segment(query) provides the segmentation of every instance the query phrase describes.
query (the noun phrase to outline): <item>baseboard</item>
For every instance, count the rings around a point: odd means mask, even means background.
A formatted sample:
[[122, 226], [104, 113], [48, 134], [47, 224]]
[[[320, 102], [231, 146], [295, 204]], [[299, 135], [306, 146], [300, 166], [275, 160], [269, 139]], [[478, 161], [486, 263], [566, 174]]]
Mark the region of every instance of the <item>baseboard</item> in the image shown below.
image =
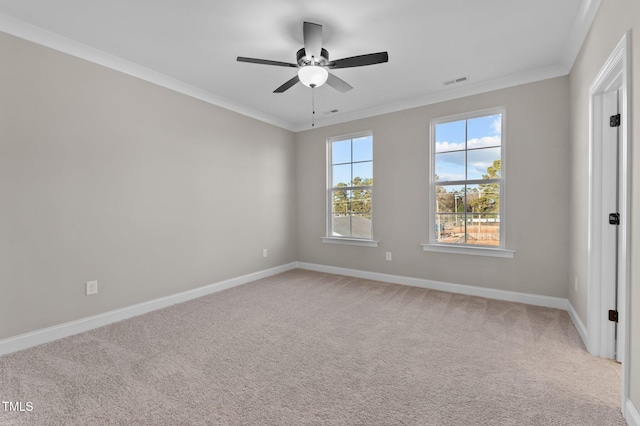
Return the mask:
[[588, 341], [588, 335], [587, 330], [573, 306], [569, 300], [567, 302], [567, 311], [584, 344], [588, 351], [589, 346]]
[[627, 399], [625, 406], [624, 418], [627, 422], [629, 426], [640, 426], [640, 415], [631, 401]]
[[338, 267], [315, 264], [303, 262], [297, 262], [297, 268], [322, 272], [356, 277], [360, 278], [405, 285], [462, 294], [487, 298], [521, 303], [538, 306], [567, 310], [568, 299], [509, 291], [450, 283], [410, 277], [379, 273]]
[[96, 315], [65, 323], [4, 339], [0, 340], [0, 355], [7, 354], [90, 330], [126, 319], [214, 293], [287, 271], [297, 267], [297, 262], [291, 263], [226, 280], [194, 289], [157, 299]]
[[115, 310], [0, 340], [0, 355], [7, 354], [90, 330], [116, 322], [200, 297], [297, 268], [335, 274], [443, 291], [559, 309], [567, 310], [583, 340], [586, 342], [586, 330], [573, 308], [567, 299], [516, 292], [457, 284], [388, 274], [301, 262], [294, 262], [223, 281], [165, 297]]

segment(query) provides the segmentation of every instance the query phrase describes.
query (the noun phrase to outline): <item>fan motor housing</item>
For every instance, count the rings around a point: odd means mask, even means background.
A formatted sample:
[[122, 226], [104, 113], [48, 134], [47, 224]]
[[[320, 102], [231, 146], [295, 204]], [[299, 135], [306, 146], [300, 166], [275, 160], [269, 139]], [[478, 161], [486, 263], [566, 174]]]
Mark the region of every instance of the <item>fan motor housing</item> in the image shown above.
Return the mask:
[[[306, 57], [306, 52], [304, 46], [296, 54], [297, 58], [297, 62], [299, 66], [303, 67], [304, 66], [311, 65], [311, 60]], [[329, 55], [327, 49], [321, 48], [321, 58], [316, 58], [315, 65], [326, 66], [329, 62]]]

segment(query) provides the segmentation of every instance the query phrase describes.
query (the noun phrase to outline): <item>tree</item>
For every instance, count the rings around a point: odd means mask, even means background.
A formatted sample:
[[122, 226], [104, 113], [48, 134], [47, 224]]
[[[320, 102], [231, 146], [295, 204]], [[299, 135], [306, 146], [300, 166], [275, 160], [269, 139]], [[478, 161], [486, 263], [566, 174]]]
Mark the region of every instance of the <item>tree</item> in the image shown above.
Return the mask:
[[[371, 212], [371, 189], [353, 189], [352, 192], [352, 212], [355, 213], [367, 215]], [[373, 182], [372, 178], [363, 179], [359, 177], [355, 177], [352, 182], [352, 186], [356, 187], [365, 186], [371, 186]]]
[[[349, 204], [349, 190], [333, 190], [333, 210], [334, 214], [346, 214], [350, 211]], [[335, 187], [347, 187], [347, 183], [338, 183]]]
[[342, 182], [337, 184], [334, 188], [347, 188], [351, 187], [356, 189], [333, 190], [333, 209], [334, 213], [343, 214], [348, 214], [353, 213], [368, 216], [371, 211], [371, 189], [367, 188], [357, 189], [357, 187], [363, 187], [372, 186], [373, 182], [373, 178], [368, 178], [364, 179], [360, 177], [355, 177], [349, 184]]
[[[485, 213], [499, 214], [500, 210], [500, 189], [498, 183], [490, 183], [486, 184], [478, 184], [477, 196], [472, 199], [468, 199], [467, 202], [472, 212], [481, 213]], [[501, 176], [501, 160], [495, 160], [492, 165], [487, 168], [487, 174], [482, 176], [486, 180], [493, 179], [499, 179]]]

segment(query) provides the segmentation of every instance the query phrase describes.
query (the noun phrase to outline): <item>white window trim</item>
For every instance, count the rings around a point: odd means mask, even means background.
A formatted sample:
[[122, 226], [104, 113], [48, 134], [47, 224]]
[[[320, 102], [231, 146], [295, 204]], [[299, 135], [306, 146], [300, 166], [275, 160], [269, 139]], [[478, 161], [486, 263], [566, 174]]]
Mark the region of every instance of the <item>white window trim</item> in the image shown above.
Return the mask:
[[335, 244], [348, 245], [368, 247], [378, 247], [379, 241], [367, 239], [360, 239], [344, 237], [322, 237], [322, 243]]
[[[332, 173], [331, 169], [332, 165], [331, 147], [333, 142], [370, 136], [373, 138], [373, 132], [369, 130], [338, 136], [327, 138], [326, 145], [326, 210], [326, 229], [325, 236], [321, 238], [323, 243], [373, 247], [378, 247], [379, 242], [373, 239], [369, 239], [349, 237], [340, 237], [331, 235], [332, 231], [331, 223], [332, 217], [332, 200], [331, 196], [332, 182]], [[374, 232], [374, 210], [372, 206], [371, 214], [372, 228], [372, 236]], [[371, 204], [374, 206], [375, 191], [371, 191]], [[375, 185], [375, 180], [372, 186], [372, 190]]]
[[428, 252], [437, 252], [455, 254], [461, 254], [493, 257], [508, 258], [513, 258], [515, 254], [515, 250], [499, 248], [495, 248], [487, 246], [456, 245], [446, 244], [423, 244], [420, 245], [423, 247], [423, 251]]
[[[428, 221], [429, 243], [422, 243], [423, 251], [486, 256], [509, 258], [514, 258], [515, 250], [506, 249], [506, 236], [505, 232], [506, 224], [503, 220], [506, 216], [506, 170], [508, 166], [504, 160], [506, 156], [506, 126], [507, 118], [506, 106], [490, 108], [432, 119], [430, 123], [429, 158], [429, 204]], [[496, 247], [473, 245], [463, 245], [438, 243], [435, 238], [435, 196], [435, 181], [434, 177], [435, 163], [435, 128], [437, 124], [462, 120], [466, 120], [494, 114], [502, 114], [501, 164], [500, 195], [500, 216], [502, 223], [500, 227], [500, 246]]]

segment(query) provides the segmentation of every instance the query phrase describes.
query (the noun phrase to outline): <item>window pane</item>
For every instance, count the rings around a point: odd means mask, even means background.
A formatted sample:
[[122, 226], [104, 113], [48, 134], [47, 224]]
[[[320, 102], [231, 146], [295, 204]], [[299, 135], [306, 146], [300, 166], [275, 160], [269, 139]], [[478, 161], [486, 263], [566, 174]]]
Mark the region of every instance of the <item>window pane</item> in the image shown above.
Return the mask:
[[373, 162], [365, 162], [363, 163], [353, 163], [353, 181], [352, 186], [371, 185], [373, 181]]
[[366, 137], [353, 139], [353, 162], [362, 161], [369, 161], [373, 160], [372, 139], [371, 135]]
[[371, 190], [352, 190], [351, 193], [351, 208], [353, 213], [364, 214], [370, 214], [371, 210]]
[[466, 134], [465, 125], [465, 120], [446, 123], [437, 124], [435, 128], [435, 152], [459, 151], [465, 149]]
[[354, 190], [352, 193], [352, 200], [351, 204], [352, 208], [352, 216], [351, 220], [352, 226], [352, 236], [356, 238], [372, 238], [371, 209], [371, 190]]
[[370, 214], [354, 214], [352, 218], [352, 222], [353, 238], [359, 238], [372, 239], [372, 223]]
[[[472, 150], [469, 150], [467, 154], [467, 180], [478, 179], [496, 178], [500, 177], [500, 170], [501, 148], [488, 148]], [[450, 154], [442, 154], [446, 156]]]
[[436, 215], [436, 241], [442, 243], [465, 244], [465, 213], [440, 213]]
[[465, 151], [458, 151], [460, 152], [440, 153], [435, 155], [435, 180], [439, 182], [446, 181], [456, 181], [465, 180]]
[[488, 116], [480, 117], [467, 120], [467, 149], [481, 148], [486, 147], [495, 147], [501, 145], [501, 122], [502, 114], [498, 114]]
[[350, 237], [350, 225], [351, 227], [350, 220], [350, 215], [333, 214], [332, 219], [332, 231], [331, 236]]
[[332, 236], [350, 236], [351, 228], [350, 216], [351, 212], [351, 191], [345, 190], [332, 190]]
[[349, 213], [351, 209], [350, 205], [351, 199], [351, 191], [345, 190], [332, 190], [332, 212], [335, 214], [340, 214], [344, 215]]
[[464, 212], [464, 185], [440, 185], [436, 187], [436, 213], [445, 213]]
[[343, 141], [332, 142], [332, 164], [336, 164], [347, 163], [351, 162], [351, 140], [347, 140]]
[[351, 186], [351, 164], [347, 164], [345, 165], [336, 165], [332, 166], [332, 187], [343, 186]]
[[444, 185], [440, 186], [436, 186], [436, 242], [456, 243], [463, 242], [458, 239], [461, 235], [464, 237], [465, 200], [464, 193], [464, 185]]
[[467, 215], [466, 219], [467, 231], [467, 244], [499, 246], [500, 242], [500, 185], [496, 183], [490, 184], [468, 185], [467, 190]]

